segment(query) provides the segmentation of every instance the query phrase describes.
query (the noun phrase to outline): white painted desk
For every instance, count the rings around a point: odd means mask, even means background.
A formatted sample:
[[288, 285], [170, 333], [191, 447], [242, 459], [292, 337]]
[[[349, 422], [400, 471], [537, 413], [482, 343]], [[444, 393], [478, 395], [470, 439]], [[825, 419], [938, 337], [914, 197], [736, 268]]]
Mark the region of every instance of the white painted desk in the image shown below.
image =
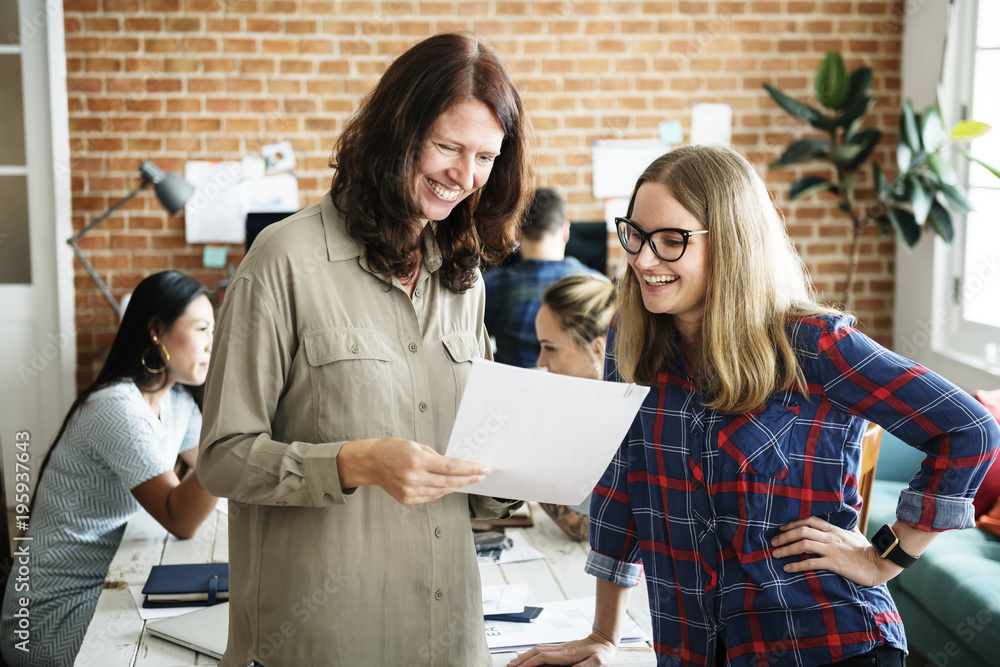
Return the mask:
[[[184, 541], [169, 537], [164, 529], [143, 511], [128, 526], [122, 543], [110, 568], [97, 608], [75, 665], [102, 667], [216, 665], [217, 661], [205, 655], [148, 635], [127, 587], [144, 583], [152, 565], [197, 562], [228, 561], [227, 516], [216, 512], [205, 522], [193, 539]], [[541, 509], [536, 506], [532, 508], [536, 526], [525, 529], [508, 528], [509, 532], [523, 531], [528, 541], [546, 555], [547, 559], [480, 568], [482, 583], [486, 585], [525, 583], [531, 588], [528, 604], [594, 595], [595, 579], [583, 571], [589, 546], [569, 541]], [[644, 582], [633, 590], [629, 612], [647, 634], [652, 635]], [[620, 649], [617, 664], [626, 667], [650, 667], [656, 664], [651, 647]], [[494, 654], [494, 667], [506, 665], [514, 653]]]

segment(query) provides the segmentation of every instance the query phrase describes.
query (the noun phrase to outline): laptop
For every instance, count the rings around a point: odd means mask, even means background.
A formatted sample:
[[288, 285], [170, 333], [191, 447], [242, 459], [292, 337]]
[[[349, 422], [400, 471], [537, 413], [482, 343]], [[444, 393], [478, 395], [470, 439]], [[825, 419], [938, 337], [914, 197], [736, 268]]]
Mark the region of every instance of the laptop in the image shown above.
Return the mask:
[[221, 659], [227, 645], [229, 618], [229, 603], [225, 602], [180, 615], [162, 619], [147, 621], [146, 630], [150, 634], [184, 646], [217, 659]]

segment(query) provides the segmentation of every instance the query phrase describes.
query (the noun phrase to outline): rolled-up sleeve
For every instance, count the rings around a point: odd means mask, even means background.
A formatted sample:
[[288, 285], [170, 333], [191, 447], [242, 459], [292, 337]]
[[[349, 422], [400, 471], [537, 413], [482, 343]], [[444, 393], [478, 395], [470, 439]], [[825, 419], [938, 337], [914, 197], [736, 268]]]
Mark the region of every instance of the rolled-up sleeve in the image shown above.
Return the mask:
[[[636, 586], [642, 571], [640, 547], [629, 498], [628, 481], [628, 454], [630, 442], [635, 441], [641, 445], [644, 441], [641, 420], [638, 414], [614, 457], [593, 491], [590, 507], [590, 541], [592, 550], [588, 556], [585, 569], [588, 573], [616, 584], [626, 586]], [[605, 378], [610, 381], [620, 381], [614, 356], [609, 352], [605, 362]], [[614, 322], [608, 332], [607, 347], [609, 351], [614, 349], [615, 327]]]
[[842, 321], [830, 327], [820, 336], [818, 355], [824, 375], [824, 391], [831, 402], [839, 408], [878, 424], [903, 441], [927, 454], [920, 469], [902, 492], [897, 509], [897, 518], [913, 527], [929, 532], [973, 527], [974, 523], [973, 497], [997, 453], [1000, 435], [996, 421], [971, 396], [937, 374], [880, 346]]
[[200, 482], [213, 494], [243, 503], [279, 505], [322, 506], [345, 503], [345, 495], [339, 484], [337, 457], [343, 442], [324, 443], [282, 442], [272, 439], [272, 425], [290, 367], [295, 345], [294, 333], [276, 313], [280, 310], [272, 297], [249, 275], [235, 278], [229, 287], [216, 329], [212, 361], [205, 387], [204, 412], [198, 468]]

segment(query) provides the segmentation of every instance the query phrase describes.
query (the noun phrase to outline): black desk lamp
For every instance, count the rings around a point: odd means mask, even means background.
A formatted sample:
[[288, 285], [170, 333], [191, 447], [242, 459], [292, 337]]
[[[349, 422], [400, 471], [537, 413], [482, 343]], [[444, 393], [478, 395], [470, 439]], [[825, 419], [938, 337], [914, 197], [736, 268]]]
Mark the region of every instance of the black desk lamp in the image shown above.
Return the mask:
[[113, 297], [110, 291], [84, 256], [78, 246], [77, 241], [129, 201], [144, 188], [152, 183], [157, 198], [161, 205], [171, 214], [179, 212], [196, 189], [179, 175], [167, 173], [149, 161], [144, 161], [138, 166], [142, 181], [139, 186], [125, 197], [113, 205], [105, 212], [66, 241], [117, 314], [121, 318], [123, 309]]

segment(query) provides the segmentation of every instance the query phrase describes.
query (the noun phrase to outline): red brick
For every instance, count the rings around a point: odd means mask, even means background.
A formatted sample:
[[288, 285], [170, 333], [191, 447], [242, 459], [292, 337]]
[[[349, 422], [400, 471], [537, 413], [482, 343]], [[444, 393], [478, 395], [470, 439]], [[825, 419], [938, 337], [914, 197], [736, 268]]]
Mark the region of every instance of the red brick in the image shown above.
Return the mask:
[[263, 39], [261, 42], [261, 53], [292, 54], [296, 53], [296, 42], [293, 40], [278, 39], [280, 40], [270, 39]]
[[201, 111], [201, 103], [198, 99], [190, 98], [186, 98], [182, 99], [166, 99], [167, 111], [169, 113], [174, 113], [197, 112]]
[[196, 17], [168, 17], [165, 20], [165, 28], [167, 32], [202, 32], [202, 23], [200, 18]]
[[201, 61], [205, 72], [236, 72], [236, 60], [232, 58], [206, 58]]

